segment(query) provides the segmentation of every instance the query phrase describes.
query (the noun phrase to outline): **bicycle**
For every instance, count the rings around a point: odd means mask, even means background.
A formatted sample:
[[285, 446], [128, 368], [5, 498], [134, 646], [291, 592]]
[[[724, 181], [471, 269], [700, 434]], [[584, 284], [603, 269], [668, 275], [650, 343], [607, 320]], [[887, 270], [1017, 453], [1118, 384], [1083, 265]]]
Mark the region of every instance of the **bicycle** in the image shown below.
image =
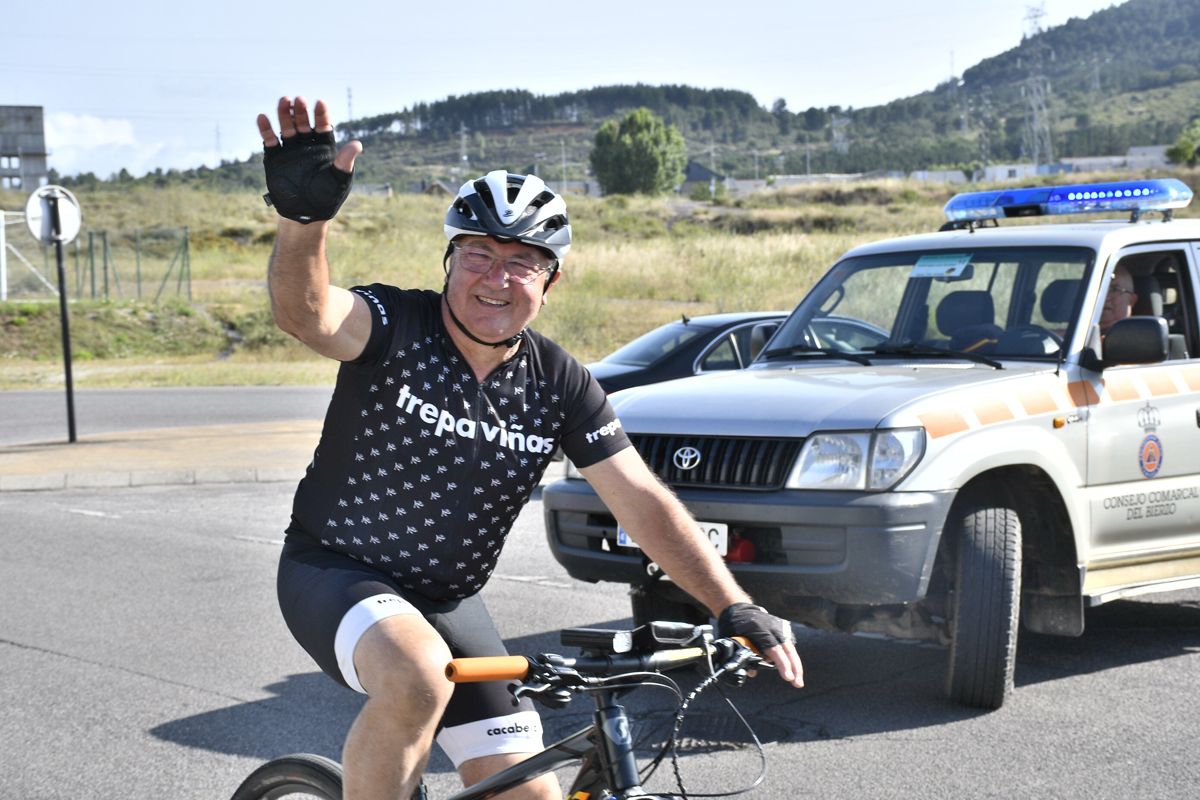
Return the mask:
[[[561, 632], [561, 644], [581, 648], [582, 654], [575, 659], [554, 654], [454, 659], [446, 667], [447, 678], [455, 682], [498, 680], [519, 681], [510, 688], [515, 698], [526, 696], [551, 708], [564, 709], [574, 695], [591, 694], [595, 705], [592, 724], [564, 738], [522, 762], [452, 795], [446, 800], [483, 800], [576, 761], [582, 764], [566, 795], [569, 800], [655, 800], [671, 797], [688, 798], [678, 767], [677, 739], [688, 705], [705, 689], [721, 680], [740, 687], [751, 669], [768, 666], [742, 638], [714, 639], [711, 626], [672, 622], [652, 622], [633, 630], [567, 629]], [[337, 800], [342, 797], [342, 770], [336, 761], [312, 754], [295, 754], [271, 760], [251, 773], [236, 790], [231, 800], [270, 800], [295, 795]], [[640, 772], [636, 762], [629, 718], [624, 707], [615, 702], [619, 696], [643, 686], [665, 688], [676, 695], [678, 706], [672, 732], [655, 757]], [[679, 795], [648, 795], [642, 786], [670, 751]], [[708, 673], [685, 698], [678, 684], [663, 673], [700, 664]], [[761, 765], [759, 777], [744, 789], [717, 795], [692, 795], [710, 797], [748, 792], [765, 779], [765, 751], [747, 721], [726, 698], [757, 746]], [[413, 795], [413, 800], [427, 800], [423, 783]]]

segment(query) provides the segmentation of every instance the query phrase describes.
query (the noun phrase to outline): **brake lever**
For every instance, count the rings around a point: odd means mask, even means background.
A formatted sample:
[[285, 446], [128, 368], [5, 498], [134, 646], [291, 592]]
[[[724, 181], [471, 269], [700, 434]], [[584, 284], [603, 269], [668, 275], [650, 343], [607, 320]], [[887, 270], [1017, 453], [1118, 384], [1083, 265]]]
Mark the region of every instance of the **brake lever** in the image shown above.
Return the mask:
[[760, 669], [774, 669], [774, 665], [747, 647], [740, 647], [732, 656], [725, 660], [717, 671], [723, 682], [739, 687], [743, 685], [750, 676], [751, 672]]
[[563, 708], [570, 704], [571, 694], [566, 688], [558, 687], [548, 683], [540, 683], [536, 684], [524, 684], [511, 688], [514, 699], [514, 705], [522, 698], [527, 696], [536, 701], [551, 708]]

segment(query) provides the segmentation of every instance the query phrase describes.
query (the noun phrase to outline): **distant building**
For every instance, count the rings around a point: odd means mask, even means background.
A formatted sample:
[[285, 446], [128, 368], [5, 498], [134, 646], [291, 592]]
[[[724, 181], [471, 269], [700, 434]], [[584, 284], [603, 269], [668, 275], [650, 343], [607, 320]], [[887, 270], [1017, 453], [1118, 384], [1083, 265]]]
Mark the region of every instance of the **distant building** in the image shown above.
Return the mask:
[[1156, 168], [1164, 168], [1170, 166], [1166, 153], [1170, 145], [1155, 145], [1153, 146], [1138, 146], [1130, 147], [1127, 152], [1127, 161], [1129, 169]]
[[438, 180], [427, 182], [423, 180], [422, 183], [421, 193], [433, 196], [453, 196], [457, 193], [443, 182]]
[[961, 170], [919, 170], [911, 172], [908, 176], [911, 180], [952, 184], [967, 183], [967, 175]]
[[1166, 156], [1168, 145], [1130, 147], [1125, 155], [1120, 155], [1085, 157], [1069, 157], [1060, 159], [1063, 163], [1069, 165], [1073, 172], [1085, 172], [1156, 169], [1170, 166]]
[[768, 190], [772, 188], [770, 182], [766, 179], [732, 179], [727, 184], [730, 197], [740, 197], [745, 195]]
[[688, 196], [699, 187], [705, 190], [715, 190], [717, 186], [724, 186], [728, 192], [731, 188], [732, 180], [714, 171], [694, 160], [689, 160], [686, 165], [684, 179], [679, 190], [681, 194]]
[[777, 189], [795, 186], [834, 183], [841, 183], [864, 179], [864, 173], [819, 173], [817, 174], [793, 175], [772, 175], [769, 179], [773, 187]]
[[47, 153], [45, 143], [42, 106], [0, 106], [0, 188], [32, 190], [48, 183]]
[[1037, 165], [1030, 163], [1023, 164], [994, 164], [983, 167], [981, 175], [977, 174], [976, 179], [991, 182], [1019, 179], [1025, 179], [1037, 176], [1039, 173]]

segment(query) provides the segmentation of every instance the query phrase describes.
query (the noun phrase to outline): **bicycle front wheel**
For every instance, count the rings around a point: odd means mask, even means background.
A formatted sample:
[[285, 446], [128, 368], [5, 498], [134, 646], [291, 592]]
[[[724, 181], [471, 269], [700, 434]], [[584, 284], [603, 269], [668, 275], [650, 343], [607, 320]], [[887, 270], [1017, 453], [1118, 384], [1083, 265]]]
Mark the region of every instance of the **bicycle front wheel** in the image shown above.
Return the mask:
[[326, 757], [310, 754], [295, 754], [274, 759], [259, 767], [246, 778], [234, 793], [231, 800], [275, 800], [279, 798], [311, 798], [323, 800], [342, 800], [342, 770], [340, 764]]

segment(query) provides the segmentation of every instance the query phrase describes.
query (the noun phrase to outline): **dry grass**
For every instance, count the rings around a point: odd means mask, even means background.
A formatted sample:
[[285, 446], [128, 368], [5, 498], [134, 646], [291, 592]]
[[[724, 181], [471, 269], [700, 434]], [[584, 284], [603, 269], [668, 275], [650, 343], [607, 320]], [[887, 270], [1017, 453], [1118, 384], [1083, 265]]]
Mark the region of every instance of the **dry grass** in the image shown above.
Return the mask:
[[[678, 316], [724, 311], [792, 308], [820, 275], [848, 248], [883, 237], [935, 230], [942, 221], [941, 207], [954, 190], [947, 186], [902, 181], [797, 187], [755, 195], [728, 206], [638, 197], [570, 198], [576, 244], [536, 326], [586, 362], [597, 359], [633, 337]], [[265, 333], [267, 304], [265, 273], [274, 238], [274, 217], [256, 192], [225, 194], [176, 187], [165, 189], [102, 190], [79, 194], [86, 230], [107, 230], [125, 287], [130, 283], [133, 231], [189, 228], [192, 301], [221, 319], [253, 324], [257, 350], [244, 345], [230, 357], [186, 355], [168, 359], [157, 354], [77, 363], [76, 380], [82, 386], [330, 383], [335, 366]], [[343, 286], [375, 282], [434, 288], [441, 287], [445, 199], [407, 194], [390, 199], [353, 196], [333, 224], [328, 248], [333, 280]], [[0, 348], [0, 388], [47, 386], [63, 382], [59, 357], [35, 360], [22, 356], [18, 338], [5, 332], [6, 346]], [[160, 259], [143, 262], [145, 288], [158, 289], [175, 239], [159, 234]], [[23, 199], [0, 191], [0, 208], [16, 209]], [[45, 289], [24, 278], [32, 297]], [[1178, 175], [1195, 186], [1195, 170]], [[1120, 176], [1076, 176], [1082, 179], [1114, 179]], [[10, 274], [27, 272], [10, 261]], [[155, 241], [151, 233], [142, 233], [142, 243]]]

